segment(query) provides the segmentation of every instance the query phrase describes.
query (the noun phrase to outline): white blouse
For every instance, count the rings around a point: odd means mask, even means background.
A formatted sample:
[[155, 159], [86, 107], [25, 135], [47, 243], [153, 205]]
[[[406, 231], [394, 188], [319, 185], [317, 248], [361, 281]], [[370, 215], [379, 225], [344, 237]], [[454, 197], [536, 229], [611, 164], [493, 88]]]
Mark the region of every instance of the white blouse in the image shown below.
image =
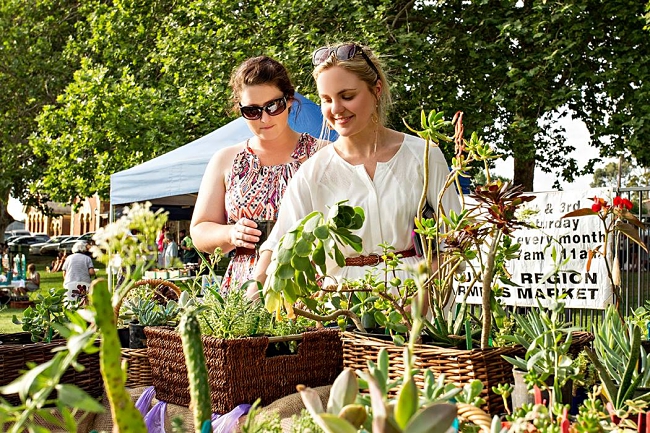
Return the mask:
[[[365, 214], [365, 221], [361, 229], [354, 232], [363, 239], [363, 255], [382, 252], [381, 243], [386, 243], [395, 247], [395, 252], [413, 248], [412, 232], [424, 181], [423, 168], [425, 141], [418, 137], [406, 135], [399, 149], [389, 161], [377, 163], [374, 179], [370, 178], [363, 165], [351, 165], [336, 152], [333, 145], [326, 146], [304, 163], [291, 180], [283, 197], [277, 221], [272, 232], [259, 250], [274, 250], [283, 235], [298, 221], [313, 211], [320, 211], [327, 217], [330, 207], [343, 200], [349, 200], [346, 204], [363, 207]], [[440, 192], [449, 173], [449, 167], [440, 149], [431, 145], [429, 153], [429, 182], [427, 198], [429, 204], [436, 210]], [[345, 278], [352, 279], [364, 276], [368, 267], [354, 266], [338, 267], [333, 259], [328, 258], [327, 267], [329, 277], [335, 278], [339, 283]], [[459, 211], [460, 205], [456, 191], [452, 185], [443, 198], [444, 208], [447, 213], [451, 209]], [[348, 246], [344, 246], [341, 251], [346, 258], [360, 255]], [[404, 264], [414, 264], [421, 259], [416, 256], [402, 259]]]

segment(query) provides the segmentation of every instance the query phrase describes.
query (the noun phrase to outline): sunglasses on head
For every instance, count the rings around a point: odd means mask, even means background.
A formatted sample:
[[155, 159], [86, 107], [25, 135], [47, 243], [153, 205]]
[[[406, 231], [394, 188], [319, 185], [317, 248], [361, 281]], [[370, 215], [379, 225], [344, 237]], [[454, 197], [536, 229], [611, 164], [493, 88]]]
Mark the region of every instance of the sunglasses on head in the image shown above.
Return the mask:
[[360, 54], [375, 73], [378, 80], [380, 75], [375, 65], [364, 51], [362, 47], [356, 44], [343, 44], [335, 47], [322, 47], [314, 51], [312, 58], [312, 62], [313, 66], [317, 66], [326, 61], [332, 55], [340, 61], [345, 61], [353, 59], [358, 54]]
[[287, 96], [282, 97], [269, 102], [263, 106], [257, 106], [253, 105], [249, 106], [243, 106], [239, 103], [241, 115], [246, 119], [251, 120], [257, 120], [261, 118], [264, 111], [271, 116], [276, 116], [284, 112], [287, 107]]

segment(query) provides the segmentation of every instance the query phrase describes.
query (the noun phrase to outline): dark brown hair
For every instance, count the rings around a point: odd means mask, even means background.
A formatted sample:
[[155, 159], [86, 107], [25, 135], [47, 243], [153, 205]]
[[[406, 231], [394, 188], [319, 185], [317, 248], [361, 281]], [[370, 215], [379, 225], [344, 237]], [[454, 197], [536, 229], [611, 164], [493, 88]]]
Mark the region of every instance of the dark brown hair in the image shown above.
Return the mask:
[[239, 103], [244, 86], [261, 85], [271, 85], [278, 88], [288, 100], [294, 99], [295, 89], [290, 79], [287, 69], [279, 62], [267, 56], [257, 56], [259, 57], [250, 58], [245, 61], [237, 68], [233, 72], [230, 79], [230, 84], [233, 94], [233, 112], [239, 113]]

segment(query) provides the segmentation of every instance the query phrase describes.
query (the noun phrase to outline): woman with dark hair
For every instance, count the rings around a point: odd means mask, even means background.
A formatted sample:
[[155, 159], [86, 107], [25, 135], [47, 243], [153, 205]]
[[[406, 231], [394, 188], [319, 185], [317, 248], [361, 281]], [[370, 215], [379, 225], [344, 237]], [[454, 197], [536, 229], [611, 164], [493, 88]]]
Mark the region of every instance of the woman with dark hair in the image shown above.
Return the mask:
[[254, 137], [216, 152], [207, 166], [199, 191], [191, 223], [190, 231], [194, 244], [199, 250], [211, 253], [218, 247], [225, 253], [236, 251], [223, 278], [222, 290], [227, 291], [249, 280], [258, 258], [257, 245], [262, 235], [257, 222], [266, 221], [275, 221], [282, 197], [289, 181], [301, 164], [318, 149], [318, 141], [308, 134], [300, 134], [290, 127], [288, 121], [290, 110], [298, 108], [294, 89], [285, 66], [265, 55], [246, 60], [233, 72], [230, 83], [233, 93], [234, 110], [245, 119]]

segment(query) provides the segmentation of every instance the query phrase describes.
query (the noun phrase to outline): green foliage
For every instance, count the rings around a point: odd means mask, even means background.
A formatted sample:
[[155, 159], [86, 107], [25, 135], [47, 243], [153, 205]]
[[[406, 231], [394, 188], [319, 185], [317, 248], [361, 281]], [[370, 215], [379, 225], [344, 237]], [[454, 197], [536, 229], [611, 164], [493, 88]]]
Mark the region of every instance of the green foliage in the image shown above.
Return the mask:
[[281, 336], [298, 334], [315, 325], [313, 321], [300, 317], [293, 320], [277, 320], [271, 313], [267, 311], [262, 303], [248, 299], [244, 290], [232, 290], [223, 296], [214, 290], [206, 294], [204, 305], [199, 315], [199, 319], [202, 333], [217, 338], [231, 339], [258, 336]]
[[207, 368], [201, 338], [201, 332], [197, 315], [197, 310], [194, 308], [189, 308], [183, 312], [179, 326], [185, 360], [187, 367], [191, 402], [190, 407], [192, 408], [194, 424], [196, 433], [201, 433], [205, 422], [210, 423], [212, 411]]
[[151, 298], [138, 298], [136, 299], [127, 299], [125, 306], [127, 310], [126, 314], [132, 313], [139, 324], [146, 326], [158, 326], [168, 324], [176, 320], [180, 310], [177, 302], [171, 299], [164, 305]]
[[96, 191], [103, 197], [108, 196], [108, 175], [178, 147], [228, 122], [230, 113], [228, 79], [233, 68], [248, 57], [263, 54], [274, 56], [289, 68], [299, 91], [317, 100], [308, 53], [326, 43], [355, 40], [368, 44], [379, 54], [390, 76], [395, 104], [389, 123], [400, 129], [402, 117], [413, 123], [420, 117], [420, 107], [439, 107], [446, 112], [465, 106], [469, 126], [515, 158], [515, 182], [531, 190], [534, 166], [557, 172], [567, 181], [592, 170], [592, 163], [581, 168], [573, 158], [567, 158], [574, 146], [566, 141], [556, 117], [572, 116], [585, 121], [594, 142], [610, 157], [627, 148], [645, 166], [649, 155], [643, 143], [647, 131], [648, 101], [648, 60], [645, 4], [633, 1], [581, 2], [414, 2], [383, 0], [320, 3], [285, 0], [278, 2], [196, 0], [187, 2], [73, 2], [62, 0], [28, 2], [12, 0], [3, 2], [0, 27], [3, 38], [0, 105], [2, 111], [0, 200], [6, 204], [10, 190], [15, 197], [53, 198], [65, 202]]
[[[280, 421], [279, 416], [277, 412], [261, 412], [259, 406], [260, 400], [258, 399], [252, 406], [247, 415], [245, 423], [241, 427], [241, 433], [260, 433], [264, 432], [273, 433], [282, 433], [283, 431]], [[302, 432], [307, 430], [298, 430]], [[314, 433], [318, 433], [315, 430]]]
[[503, 338], [526, 348], [525, 359], [502, 356], [521, 371], [527, 372], [524, 379], [530, 390], [535, 386], [541, 389], [550, 389], [547, 380], [552, 377], [553, 383], [552, 403], [561, 402], [561, 389], [568, 381], [576, 378], [579, 372], [569, 353], [572, 340], [572, 334], [577, 328], [573, 327], [564, 320], [564, 302], [550, 300], [548, 308], [544, 308], [538, 300], [538, 308], [532, 308], [525, 314], [512, 313], [517, 326], [514, 336], [504, 336]]
[[303, 433], [307, 432], [316, 433], [324, 433], [322, 429], [317, 425], [306, 409], [302, 409], [299, 415], [292, 415], [292, 421], [290, 433]]
[[2, 39], [0, 50], [0, 105], [0, 174], [0, 234], [9, 221], [4, 213], [10, 195], [21, 200], [25, 206], [47, 201], [45, 191], [39, 190], [30, 195], [29, 185], [39, 179], [48, 162], [44, 157], [36, 155], [28, 139], [37, 129], [36, 119], [44, 105], [54, 103], [57, 96], [71, 79], [73, 72], [78, 66], [78, 58], [66, 55], [65, 50], [67, 39], [75, 33], [75, 26], [83, 17], [77, 10], [78, 1], [72, 0], [35, 1], [27, 3], [17, 0], [7, 0], [0, 3], [0, 32]]
[[634, 398], [634, 392], [640, 387], [647, 388], [650, 384], [650, 356], [641, 345], [641, 329], [633, 323], [624, 324], [613, 305], [609, 306], [606, 311], [605, 318], [602, 324], [593, 328], [594, 338], [593, 349], [585, 348], [586, 353], [598, 372], [603, 385], [602, 391], [605, 398], [612, 403], [616, 410], [626, 409], [630, 400], [641, 400], [650, 401], [650, 393]]
[[[340, 202], [331, 208], [327, 221], [321, 212], [314, 211], [296, 223], [282, 238], [273, 254], [267, 273], [269, 274], [264, 294], [265, 303], [267, 310], [278, 313], [284, 304], [289, 308], [299, 299], [311, 308], [315, 306], [311, 296], [320, 290], [319, 280], [327, 275], [327, 259], [334, 260], [339, 267], [345, 267], [345, 258], [338, 245], [348, 245], [358, 252], [362, 250], [362, 239], [351, 232], [360, 229], [365, 219], [364, 211], [359, 207], [353, 207]], [[289, 311], [289, 317], [293, 316]]]
[[22, 330], [30, 332], [32, 341], [37, 342], [43, 341], [49, 342], [54, 338], [59, 337], [55, 324], [64, 324], [68, 322], [67, 311], [76, 309], [75, 303], [68, 302], [65, 288], [51, 288], [45, 294], [39, 293], [36, 298], [35, 305], [24, 310], [22, 319], [20, 321], [15, 314], [13, 317], [13, 323], [18, 324], [22, 324]]

